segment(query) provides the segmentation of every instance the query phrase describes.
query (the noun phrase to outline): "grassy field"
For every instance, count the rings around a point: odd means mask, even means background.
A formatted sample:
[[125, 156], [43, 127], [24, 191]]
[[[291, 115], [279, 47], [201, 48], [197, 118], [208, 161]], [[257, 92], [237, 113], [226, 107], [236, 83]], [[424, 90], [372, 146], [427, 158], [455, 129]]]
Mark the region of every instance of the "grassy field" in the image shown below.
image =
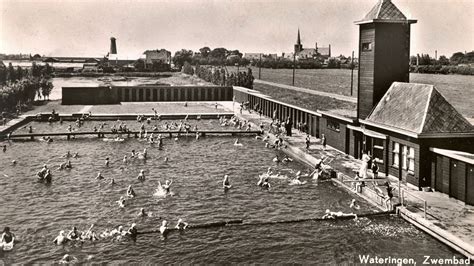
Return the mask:
[[[410, 73], [410, 82], [416, 83], [433, 84], [440, 92], [457, 110], [472, 122], [474, 122], [474, 76], [454, 75], [446, 75], [424, 74]], [[297, 69], [295, 77], [295, 86], [327, 92], [345, 95], [350, 95], [350, 81], [351, 71], [344, 69]], [[268, 69], [262, 68], [260, 79], [283, 84], [292, 85], [292, 69]], [[257, 90], [262, 88], [262, 92], [268, 93], [268, 95], [289, 103], [296, 104], [301, 101], [308, 102], [307, 97], [318, 102], [315, 96], [307, 94], [301, 95], [297, 94], [302, 98], [289, 100], [297, 95], [295, 92], [284, 93], [281, 89], [271, 89], [266, 86], [256, 85]], [[354, 72], [354, 97], [357, 97], [357, 69]], [[258, 68], [252, 68], [254, 76], [258, 79]], [[236, 70], [231, 67], [229, 71]], [[333, 107], [331, 103], [327, 107]]]
[[338, 114], [348, 117], [355, 117], [356, 104], [350, 102], [339, 100], [329, 97], [312, 95], [304, 92], [300, 92], [281, 88], [269, 85], [256, 83], [253, 88], [267, 95], [268, 95], [277, 100], [287, 103], [305, 108], [311, 110], [315, 111], [320, 110], [330, 110]]

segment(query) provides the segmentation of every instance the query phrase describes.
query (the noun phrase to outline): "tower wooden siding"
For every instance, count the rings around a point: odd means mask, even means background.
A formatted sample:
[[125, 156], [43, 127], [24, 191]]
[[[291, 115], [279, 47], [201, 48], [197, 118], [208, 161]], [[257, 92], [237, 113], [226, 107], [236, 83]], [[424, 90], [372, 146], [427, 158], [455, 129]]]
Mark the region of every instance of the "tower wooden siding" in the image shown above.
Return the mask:
[[359, 49], [358, 92], [357, 113], [357, 117], [362, 119], [367, 117], [372, 109], [375, 105], [373, 101], [374, 91], [374, 79], [375, 57], [375, 50], [373, 46], [371, 50], [363, 50], [362, 47], [364, 43], [370, 43], [375, 46], [375, 24], [364, 24], [360, 26], [359, 39]]
[[409, 61], [410, 39], [410, 26], [406, 23], [377, 23], [375, 26], [376, 35], [375, 36], [375, 58], [374, 81], [373, 107], [377, 104], [387, 91], [394, 81], [404, 82], [409, 82]]

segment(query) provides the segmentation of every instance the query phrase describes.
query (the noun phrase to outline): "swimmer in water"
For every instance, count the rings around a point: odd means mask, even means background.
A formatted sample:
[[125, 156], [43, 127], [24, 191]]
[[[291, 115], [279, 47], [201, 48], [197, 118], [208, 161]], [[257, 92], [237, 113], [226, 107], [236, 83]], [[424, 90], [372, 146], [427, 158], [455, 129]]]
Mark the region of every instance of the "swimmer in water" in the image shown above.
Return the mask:
[[127, 156], [127, 155], [124, 155], [123, 160], [122, 160], [125, 165], [128, 161]]
[[65, 254], [59, 262], [61, 264], [71, 264], [69, 263], [73, 264], [77, 262], [78, 260], [77, 258], [68, 254]]
[[115, 183], [115, 182], [114, 178], [111, 178], [110, 183], [110, 185], [114, 185]]
[[75, 152], [73, 156], [72, 157], [74, 158], [78, 158], [79, 156], [78, 152]]
[[179, 220], [178, 218], [178, 221], [175, 227], [178, 230], [183, 230], [187, 228], [189, 224], [185, 222], [180, 218]]
[[234, 143], [234, 146], [243, 146], [242, 142], [241, 144], [240, 142], [238, 138], [237, 138]]
[[100, 171], [99, 171], [96, 177], [97, 180], [101, 180], [105, 178], [102, 176]]
[[144, 181], [145, 179], [145, 174], [143, 169], [141, 170], [140, 171], [140, 172], [137, 177], [138, 180]]
[[127, 195], [127, 197], [132, 198], [136, 196], [136, 194], [133, 189], [131, 184], [130, 186], [129, 184], [129, 186], [126, 193]]
[[7, 150], [7, 149], [6, 145], [3, 145], [3, 152], [6, 152]]
[[228, 175], [225, 175], [223, 181], [223, 187], [225, 191], [226, 189], [226, 191], [232, 187], [230, 184], [229, 177]]
[[132, 223], [130, 227], [126, 233], [126, 235], [130, 236], [132, 239], [136, 239], [137, 235], [138, 235], [138, 231], [136, 227], [136, 224], [134, 223]]
[[147, 148], [144, 148], [144, 149], [142, 154], [144, 159], [148, 158], [147, 157]]
[[118, 204], [120, 208], [124, 208], [125, 206], [125, 199], [122, 195], [118, 201], [116, 201]]
[[5, 227], [2, 234], [0, 238], [0, 247], [8, 245], [13, 245], [14, 241], [15, 243], [15, 238], [14, 234], [10, 232], [10, 228], [8, 226], [6, 227]]
[[110, 164], [109, 157], [106, 157], [105, 164], [106, 167], [109, 167], [109, 162]]
[[169, 228], [168, 227], [168, 222], [165, 220], [163, 220], [162, 224], [159, 229], [161, 234], [164, 235], [167, 233], [168, 233]]
[[64, 157], [68, 158], [72, 156], [69, 150], [68, 150], [66, 154], [65, 153]]
[[164, 159], [164, 162], [168, 162], [169, 160], [168, 156], [167, 158], [166, 156]]
[[351, 203], [350, 204], [350, 208], [353, 209], [359, 210], [360, 208], [361, 207], [357, 204], [355, 199], [352, 199]]
[[137, 213], [137, 217], [151, 217], [151, 213], [147, 213], [144, 208], [141, 208], [138, 214]]
[[12, 160], [12, 165], [16, 165], [17, 163], [17, 161], [16, 160]]
[[357, 215], [353, 213], [344, 213], [340, 211], [338, 212], [333, 212], [328, 209], [326, 209], [326, 211], [325, 215], [321, 218], [326, 219], [334, 219], [342, 217], [354, 217], [357, 221]]
[[58, 245], [64, 244], [69, 240], [65, 235], [64, 229], [63, 231], [62, 229], [59, 233], [59, 235], [53, 240], [53, 244], [54, 243]]
[[132, 150], [131, 155], [130, 157], [133, 158], [135, 158], [136, 155], [135, 150]]
[[70, 160], [69, 159], [66, 163], [65, 168], [67, 169], [71, 169], [72, 167]]
[[283, 158], [282, 162], [288, 163], [289, 162], [293, 162], [293, 159], [289, 157], [284, 157], [286, 158]]
[[172, 179], [170, 182], [170, 180], [166, 180], [165, 182], [166, 183], [162, 185], [160, 182], [161, 181], [157, 181], [159, 182], [159, 186], [161, 186], [161, 187], [168, 195], [170, 192], [170, 187], [172, 183]]
[[67, 238], [70, 240], [77, 240], [79, 239], [81, 234], [80, 233], [75, 226], [74, 226], [70, 232], [68, 233]]
[[44, 180], [49, 183], [50, 182], [52, 181], [52, 175], [49, 168], [48, 170], [47, 168], [46, 174], [44, 176], [43, 180]]
[[278, 163], [282, 162], [281, 161], [278, 156], [278, 154], [273, 160], [273, 162]]

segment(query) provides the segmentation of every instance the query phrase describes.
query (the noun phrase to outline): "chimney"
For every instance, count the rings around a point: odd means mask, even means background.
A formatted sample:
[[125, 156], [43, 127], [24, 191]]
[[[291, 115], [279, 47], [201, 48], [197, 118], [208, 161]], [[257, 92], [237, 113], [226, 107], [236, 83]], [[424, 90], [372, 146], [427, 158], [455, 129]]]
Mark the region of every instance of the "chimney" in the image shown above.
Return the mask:
[[331, 46], [329, 43], [329, 47], [328, 56], [331, 57]]
[[117, 38], [111, 37], [110, 40], [111, 41], [110, 46], [110, 54], [117, 54], [116, 39]]

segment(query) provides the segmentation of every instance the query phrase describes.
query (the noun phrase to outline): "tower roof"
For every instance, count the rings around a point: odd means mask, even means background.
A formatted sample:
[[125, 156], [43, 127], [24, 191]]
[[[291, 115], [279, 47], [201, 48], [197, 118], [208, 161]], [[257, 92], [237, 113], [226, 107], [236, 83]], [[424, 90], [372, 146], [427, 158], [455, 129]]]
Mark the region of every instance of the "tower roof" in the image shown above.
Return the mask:
[[296, 44], [300, 45], [301, 43], [300, 35], [300, 31], [298, 27], [297, 41]]
[[378, 125], [409, 132], [419, 135], [427, 134], [454, 133], [474, 133], [474, 126], [469, 123], [436, 89], [433, 85], [409, 83], [394, 82], [366, 120], [374, 125]]
[[363, 24], [376, 22], [395, 23], [416, 23], [416, 20], [408, 20], [404, 14], [389, 0], [380, 0], [366, 15], [362, 20], [354, 22], [357, 24]]

